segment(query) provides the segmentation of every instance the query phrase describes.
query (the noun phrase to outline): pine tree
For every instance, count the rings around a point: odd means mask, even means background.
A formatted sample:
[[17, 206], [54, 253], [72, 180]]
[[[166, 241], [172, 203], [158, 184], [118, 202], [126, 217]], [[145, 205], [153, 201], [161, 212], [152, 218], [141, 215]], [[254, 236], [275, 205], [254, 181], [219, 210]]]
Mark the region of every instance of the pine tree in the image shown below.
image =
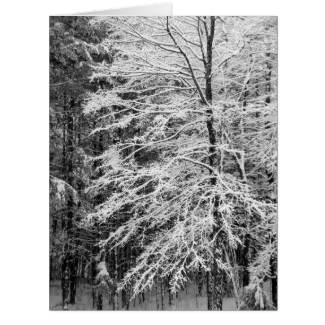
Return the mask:
[[[86, 97], [87, 92], [97, 90], [96, 82], [89, 83], [88, 77], [91, 73], [91, 66], [103, 60], [111, 61], [111, 57], [107, 49], [99, 48], [94, 45], [107, 36], [108, 28], [104, 23], [93, 23], [91, 17], [69, 17], [50, 17], [50, 160], [51, 188], [50, 215], [52, 223], [53, 235], [51, 239], [51, 270], [57, 269], [57, 264], [61, 263], [61, 276], [63, 291], [63, 305], [67, 305], [67, 299], [69, 304], [75, 304], [78, 277], [77, 272], [81, 253], [80, 245], [84, 245], [81, 238], [82, 234], [78, 225], [86, 213], [88, 203], [83, 194], [83, 189], [87, 186], [90, 179], [90, 167], [87, 163], [85, 153], [89, 148], [86, 140], [90, 130], [86, 128], [82, 114], [82, 103]], [[61, 227], [57, 226], [61, 223]]]

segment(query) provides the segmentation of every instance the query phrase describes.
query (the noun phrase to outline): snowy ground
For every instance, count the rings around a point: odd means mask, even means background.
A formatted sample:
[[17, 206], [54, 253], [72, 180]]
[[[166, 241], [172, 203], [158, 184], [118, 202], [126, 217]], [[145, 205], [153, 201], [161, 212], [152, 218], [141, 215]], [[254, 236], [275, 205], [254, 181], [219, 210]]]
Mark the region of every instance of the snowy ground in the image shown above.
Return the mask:
[[[207, 310], [207, 298], [205, 293], [203, 293], [204, 297], [195, 299], [195, 290], [194, 286], [187, 288], [187, 295], [185, 291], [179, 293], [177, 299], [174, 294], [171, 307], [168, 302], [168, 292], [165, 293], [165, 310]], [[86, 285], [77, 289], [76, 304], [74, 305], [69, 305], [69, 310], [92, 310], [92, 299], [90, 286]], [[145, 303], [139, 303], [139, 299], [131, 300], [129, 310], [156, 310], [156, 299], [155, 290], [145, 293]], [[62, 298], [60, 284], [56, 283], [57, 284], [51, 284], [50, 289], [50, 310], [62, 310]], [[223, 302], [223, 310], [227, 311], [236, 310], [235, 298], [225, 298]], [[104, 296], [103, 303], [103, 310], [112, 310], [112, 306], [108, 302], [108, 298]], [[159, 301], [160, 307], [161, 309], [161, 301]], [[121, 306], [121, 300], [118, 305]], [[121, 299], [120, 294], [118, 299]]]

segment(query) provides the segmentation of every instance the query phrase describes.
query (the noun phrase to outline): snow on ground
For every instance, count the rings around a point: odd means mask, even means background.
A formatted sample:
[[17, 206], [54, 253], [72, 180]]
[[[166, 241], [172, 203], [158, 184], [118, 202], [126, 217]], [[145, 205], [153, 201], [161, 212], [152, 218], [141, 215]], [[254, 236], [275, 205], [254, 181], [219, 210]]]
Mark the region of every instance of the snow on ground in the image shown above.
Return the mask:
[[[202, 297], [195, 298], [195, 292], [193, 286], [186, 289], [187, 295], [185, 290], [179, 293], [177, 299], [174, 293], [171, 307], [168, 302], [168, 294], [166, 289], [165, 296], [165, 310], [181, 310], [185, 311], [196, 310], [207, 310], [207, 298], [204, 292]], [[92, 302], [91, 287], [88, 285], [77, 288], [76, 305], [69, 305], [69, 310], [92, 310]], [[138, 298], [130, 302], [129, 310], [156, 310], [156, 294], [154, 289], [145, 293], [145, 302], [140, 304]], [[62, 310], [62, 298], [60, 284], [52, 284], [50, 287], [50, 310]], [[223, 303], [223, 310], [227, 311], [236, 310], [235, 298], [224, 298]], [[112, 310], [112, 305], [109, 305], [108, 301], [108, 297], [104, 296], [103, 299], [103, 310]], [[159, 293], [159, 304], [161, 309], [161, 301], [160, 290]], [[119, 293], [119, 308], [121, 305], [121, 296]]]

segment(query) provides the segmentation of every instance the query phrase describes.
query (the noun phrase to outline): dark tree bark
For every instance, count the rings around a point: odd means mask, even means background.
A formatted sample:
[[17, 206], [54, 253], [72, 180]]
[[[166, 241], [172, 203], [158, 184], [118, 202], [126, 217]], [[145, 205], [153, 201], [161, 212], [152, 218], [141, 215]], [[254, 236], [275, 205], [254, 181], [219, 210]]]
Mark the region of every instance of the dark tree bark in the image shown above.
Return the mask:
[[118, 283], [118, 250], [116, 247], [115, 251], [115, 255], [114, 253], [115, 259], [115, 265], [114, 288], [114, 301], [115, 309], [117, 310], [119, 309], [118, 302], [117, 281]]
[[156, 287], [155, 285], [156, 293], [156, 307], [158, 311], [159, 309], [159, 299], [158, 284], [158, 277], [156, 280]]
[[[222, 272], [215, 261], [212, 261], [211, 266], [211, 272], [208, 272], [207, 276], [208, 310], [216, 309], [218, 310], [222, 310], [222, 298], [223, 291]], [[208, 32], [208, 28], [206, 28], [207, 38], [207, 47], [206, 54], [207, 52], [206, 65], [206, 99], [209, 104], [212, 104], [212, 74], [211, 76], [212, 68], [212, 59], [213, 43], [215, 28], [215, 16], [210, 16], [210, 33]], [[213, 112], [210, 106], [208, 106], [207, 131], [208, 129], [209, 141], [210, 145], [209, 150], [209, 164], [213, 169], [217, 169], [217, 155], [215, 147], [217, 143], [217, 136], [216, 131], [214, 128], [214, 117]], [[221, 226], [221, 218], [218, 212], [219, 202], [219, 198], [215, 197], [215, 208], [213, 213], [215, 225], [210, 238], [214, 238], [216, 233], [218, 232]], [[222, 234], [219, 234], [214, 243], [214, 260], [222, 258], [218, 252], [221, 251], [221, 247], [220, 243]], [[211, 185], [216, 187], [216, 177], [211, 177]]]
[[277, 262], [275, 256], [271, 257], [271, 277], [272, 275], [271, 282], [272, 300], [273, 303], [276, 309], [277, 309], [278, 304], [277, 303], [277, 296], [278, 292], [277, 287]]
[[[97, 307], [97, 310], [102, 310], [103, 308], [103, 292], [99, 289], [97, 289], [97, 299], [96, 303]], [[102, 251], [101, 254], [100, 262], [105, 262], [105, 251]], [[98, 264], [97, 266], [97, 272], [98, 270]], [[98, 283], [97, 284], [98, 286]]]
[[[133, 240], [132, 240], [127, 244], [126, 249], [127, 249], [126, 256], [127, 257], [126, 270], [127, 271], [131, 268], [132, 262], [132, 248]], [[130, 300], [131, 285], [129, 284], [126, 288], [126, 310], [129, 310]]]
[[[271, 263], [271, 273], [272, 279], [271, 277], [272, 297], [272, 301], [275, 307], [277, 308], [277, 280], [278, 282], [277, 275], [277, 260], [273, 254], [271, 257], [270, 265]], [[270, 62], [267, 62], [267, 67], [268, 71], [265, 77], [266, 81], [266, 92], [267, 96], [265, 100], [266, 105], [271, 103], [271, 98], [269, 94], [271, 93], [271, 89], [272, 65]], [[268, 177], [269, 185], [274, 184], [275, 180], [274, 179], [274, 175], [266, 171]], [[266, 53], [266, 57], [270, 57], [270, 53]], [[274, 198], [273, 203], [276, 203], [276, 200]], [[272, 241], [274, 241], [274, 238], [271, 238]]]
[[95, 309], [97, 305], [97, 293], [95, 280], [97, 272], [96, 271], [96, 262], [94, 258], [95, 256], [95, 252], [93, 252], [93, 257], [91, 265], [91, 277], [92, 291], [93, 309]]
[[172, 305], [173, 295], [171, 288], [170, 279], [171, 281], [171, 276], [168, 276], [168, 288], [169, 302], [169, 306], [170, 306]]
[[202, 268], [200, 264], [197, 275], [198, 292], [198, 296], [201, 297], [202, 297], [203, 293], [203, 277]]
[[[99, 248], [97, 245], [93, 245], [92, 250], [91, 272], [91, 279], [92, 291], [93, 305], [93, 309], [97, 309], [98, 301], [98, 293], [96, 280], [97, 272], [97, 264], [96, 257], [98, 256], [99, 252]], [[99, 230], [99, 226], [97, 222], [96, 222], [94, 226], [94, 232], [92, 240], [93, 240], [93, 243], [96, 243], [98, 239]]]
[[[73, 209], [74, 205], [73, 194], [70, 189], [67, 196], [67, 214], [65, 219], [64, 217], [62, 223], [63, 231], [65, 227], [66, 229], [68, 242], [65, 245], [65, 250], [62, 265], [62, 290], [63, 308], [68, 310], [68, 304], [71, 300], [75, 302], [75, 289], [71, 293], [71, 288], [74, 289], [76, 285], [75, 284], [71, 285], [71, 280], [75, 280], [75, 278], [71, 277], [73, 264], [71, 261], [72, 256], [71, 251], [72, 253], [73, 229], [73, 220], [74, 216]], [[64, 150], [63, 154], [65, 174], [65, 180], [69, 185], [73, 186], [73, 154], [74, 150], [73, 143], [73, 119], [74, 99], [71, 99], [70, 104], [70, 109], [68, 115], [64, 114], [67, 118], [67, 130], [66, 147], [65, 144], [65, 136], [64, 139], [63, 150]], [[65, 95], [64, 109], [64, 113], [67, 111], [66, 104], [67, 100]]]
[[[128, 261], [129, 257], [128, 252], [129, 242], [126, 246], [121, 249], [121, 264], [122, 262], [121, 269], [121, 276], [119, 277], [123, 278], [127, 271], [128, 267]], [[128, 309], [129, 307], [128, 299], [129, 301], [128, 292], [128, 288], [124, 288], [121, 293], [122, 295], [122, 309]], [[123, 219], [123, 223], [127, 222], [126, 221], [126, 218], [124, 214]]]
[[102, 310], [103, 308], [103, 297], [102, 293], [98, 292], [97, 299], [97, 310]]
[[78, 256], [75, 255], [72, 259], [70, 265], [70, 304], [72, 304], [72, 305], [76, 303], [76, 298], [77, 280], [78, 263], [79, 261]]
[[69, 263], [68, 254], [66, 255], [64, 259], [62, 265], [62, 278], [61, 282], [62, 288], [62, 304], [63, 310], [68, 310], [69, 296]]
[[[74, 149], [74, 145], [73, 141], [74, 137], [74, 118], [75, 100], [72, 98], [70, 101], [70, 107], [67, 120], [67, 180], [68, 184], [74, 187], [73, 163]], [[67, 235], [68, 241], [72, 244], [68, 244], [68, 250], [74, 251], [73, 243], [74, 245], [74, 231], [73, 227], [74, 217], [74, 200], [73, 195], [71, 192], [68, 196], [67, 207]], [[75, 252], [71, 254], [70, 259], [69, 265], [70, 271], [69, 283], [70, 295], [69, 300], [70, 304], [74, 304], [76, 295], [76, 269], [77, 259]]]
[[[248, 232], [245, 236], [244, 242], [244, 246], [241, 252], [241, 265], [243, 268], [243, 287], [248, 286], [249, 284], [249, 273], [248, 269], [249, 263], [249, 251], [251, 239], [249, 234]], [[250, 93], [248, 89], [248, 87], [250, 80], [248, 80], [246, 86], [245, 91], [243, 95], [244, 96], [243, 105], [244, 110], [246, 109], [248, 96], [250, 95]], [[248, 218], [246, 212], [244, 212], [246, 215], [247, 224], [245, 225], [246, 229], [247, 229], [250, 222], [249, 217]], [[239, 168], [241, 177], [243, 180], [243, 176], [240, 168]]]
[[208, 310], [213, 310], [213, 286], [212, 275], [210, 271], [209, 271], [205, 273], [207, 274], [206, 275], [207, 297], [207, 306]]
[[164, 310], [164, 282], [162, 278], [161, 283], [161, 309]]
[[242, 283], [243, 287], [248, 286], [249, 284], [249, 273], [248, 269], [249, 263], [249, 255], [250, 239], [250, 235], [248, 234], [245, 235], [244, 245], [241, 256], [241, 265], [243, 268], [243, 278]]

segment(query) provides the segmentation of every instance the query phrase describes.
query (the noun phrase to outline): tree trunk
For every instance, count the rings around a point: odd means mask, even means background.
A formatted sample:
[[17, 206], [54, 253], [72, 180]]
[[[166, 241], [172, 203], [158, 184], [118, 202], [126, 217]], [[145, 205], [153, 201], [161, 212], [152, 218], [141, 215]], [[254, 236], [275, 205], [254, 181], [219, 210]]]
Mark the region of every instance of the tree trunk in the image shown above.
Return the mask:
[[70, 264], [70, 304], [75, 304], [76, 300], [76, 296], [77, 280], [78, 262], [78, 257], [75, 255], [72, 260]]
[[68, 253], [64, 258], [62, 265], [62, 279], [61, 283], [62, 287], [62, 304], [63, 310], [68, 310], [69, 296], [69, 258]]
[[91, 265], [91, 275], [92, 291], [93, 309], [95, 309], [97, 305], [97, 293], [95, 281], [96, 275], [96, 263], [94, 259], [94, 253], [93, 255], [93, 259]]
[[[220, 251], [220, 244], [221, 238], [219, 233], [219, 238], [215, 238], [214, 247], [214, 260], [211, 264], [211, 272], [207, 273], [208, 304], [208, 310], [216, 309], [218, 310], [222, 310], [222, 291], [223, 286], [222, 279], [222, 273], [215, 260], [220, 258], [217, 252]], [[209, 104], [212, 104], [212, 74], [211, 76], [212, 68], [212, 59], [213, 43], [215, 27], [215, 17], [211, 16], [210, 19], [210, 34], [207, 34], [207, 48], [206, 73], [205, 77], [206, 81], [206, 99]], [[217, 169], [217, 154], [216, 149], [217, 139], [216, 132], [214, 128], [214, 117], [212, 109], [209, 105], [208, 108], [207, 128], [208, 132], [210, 145], [209, 150], [209, 164], [213, 169]], [[221, 226], [220, 216], [218, 212], [219, 200], [217, 196], [215, 199], [215, 208], [213, 213], [214, 221], [217, 226], [214, 226], [211, 235], [211, 239], [213, 239]], [[211, 177], [211, 185], [216, 187], [216, 177]]]
[[[126, 252], [126, 257], [127, 259], [126, 263], [126, 267], [125, 272], [126, 272], [131, 268], [132, 264], [132, 245], [133, 241], [131, 240], [126, 246], [127, 251]], [[131, 284], [128, 284], [126, 288], [126, 310], [129, 310], [131, 291]]]
[[[123, 278], [127, 271], [128, 250], [128, 248], [129, 244], [128, 244], [124, 246], [126, 247], [122, 247], [121, 252], [121, 264], [122, 262], [121, 269], [121, 278]], [[123, 288], [121, 293], [122, 297], [122, 309], [127, 309], [128, 307], [128, 297], [127, 288]], [[123, 217], [123, 224], [125, 221], [125, 217]]]
[[[215, 263], [214, 267], [213, 296], [213, 310], [222, 310], [223, 294], [223, 281], [224, 281], [223, 277], [223, 273], [220, 268], [216, 265], [218, 263], [214, 262]], [[216, 258], [221, 259], [221, 255], [219, 258], [219, 256]]]
[[271, 282], [272, 300], [273, 303], [276, 309], [277, 309], [277, 263], [275, 258], [273, 256], [271, 259], [271, 277], [272, 275]]
[[158, 285], [158, 277], [156, 280], [156, 288], [155, 286], [156, 290], [156, 307], [158, 311], [159, 309], [159, 300]]
[[244, 248], [242, 249], [241, 256], [241, 265], [243, 268], [243, 278], [242, 283], [243, 287], [248, 286], [249, 284], [249, 270], [248, 272], [249, 261], [248, 254], [249, 256], [250, 239], [250, 235], [246, 233], [244, 243]]
[[103, 308], [103, 296], [101, 292], [98, 292], [97, 295], [97, 310], [102, 310]]
[[200, 264], [199, 266], [198, 272], [197, 274], [197, 278], [198, 292], [198, 296], [201, 297], [202, 297], [203, 293], [203, 279], [202, 268]]
[[207, 306], [208, 310], [213, 310], [213, 284], [211, 271], [207, 271], [209, 272], [206, 272], [206, 277], [207, 285], [206, 283], [207, 289]]
[[[74, 304], [76, 295], [76, 269], [75, 264], [78, 262], [75, 262], [73, 257], [75, 254], [73, 245], [74, 239], [74, 231], [73, 227], [74, 215], [74, 199], [73, 194], [70, 189], [67, 201], [67, 237], [68, 243], [67, 248], [70, 253], [69, 254], [69, 302]], [[70, 101], [70, 110], [68, 114], [67, 121], [67, 169], [66, 180], [70, 186], [74, 187], [73, 164], [74, 147], [73, 138], [74, 124], [73, 119], [75, 103], [73, 97]]]
[[117, 290], [118, 276], [118, 250], [119, 249], [115, 248], [115, 255], [114, 253], [115, 261], [115, 266], [114, 283], [114, 301], [115, 309], [117, 310], [119, 309], [118, 302], [118, 294]]
[[[271, 271], [272, 279], [271, 277], [272, 297], [272, 301], [275, 307], [277, 308], [277, 261], [276, 259], [273, 255], [270, 262], [271, 266]], [[271, 103], [271, 99], [270, 95], [272, 86], [271, 82], [272, 70], [272, 64], [269, 62], [267, 62], [268, 73], [267, 73], [265, 78], [266, 80], [266, 92], [267, 96], [265, 100], [266, 105]], [[274, 175], [270, 174], [266, 170], [269, 181], [269, 185], [274, 183]], [[270, 57], [270, 53], [266, 53], [266, 57]], [[276, 199], [271, 200], [275, 203], [276, 203]], [[274, 239], [275, 238], [270, 239], [273, 241]]]
[[169, 306], [170, 306], [172, 305], [173, 295], [171, 288], [171, 284], [170, 283], [171, 278], [172, 277], [168, 276], [168, 286], [169, 302]]
[[[63, 259], [62, 268], [62, 289], [63, 309], [67, 310], [70, 300], [75, 301], [75, 294], [74, 285], [71, 286], [71, 278], [74, 278], [72, 274], [71, 269], [73, 264], [71, 260], [72, 256], [72, 248], [71, 243], [73, 240], [73, 220], [74, 216], [73, 211], [73, 207], [74, 203], [73, 199], [73, 195], [70, 190], [67, 196], [67, 209], [66, 222], [63, 217], [62, 225], [63, 231], [66, 226], [67, 238], [68, 241], [65, 245], [64, 253], [65, 255]], [[67, 120], [67, 131], [66, 140], [64, 135], [63, 151], [63, 155], [64, 171], [65, 180], [69, 185], [73, 186], [73, 154], [74, 150], [73, 143], [73, 119], [74, 99], [70, 99], [70, 112], [66, 116], [66, 104], [67, 102], [66, 95], [64, 95], [64, 116]], [[67, 143], [65, 146], [65, 139]], [[71, 288], [73, 290], [71, 293]]]
[[164, 310], [164, 282], [162, 279], [161, 284], [161, 309]]

